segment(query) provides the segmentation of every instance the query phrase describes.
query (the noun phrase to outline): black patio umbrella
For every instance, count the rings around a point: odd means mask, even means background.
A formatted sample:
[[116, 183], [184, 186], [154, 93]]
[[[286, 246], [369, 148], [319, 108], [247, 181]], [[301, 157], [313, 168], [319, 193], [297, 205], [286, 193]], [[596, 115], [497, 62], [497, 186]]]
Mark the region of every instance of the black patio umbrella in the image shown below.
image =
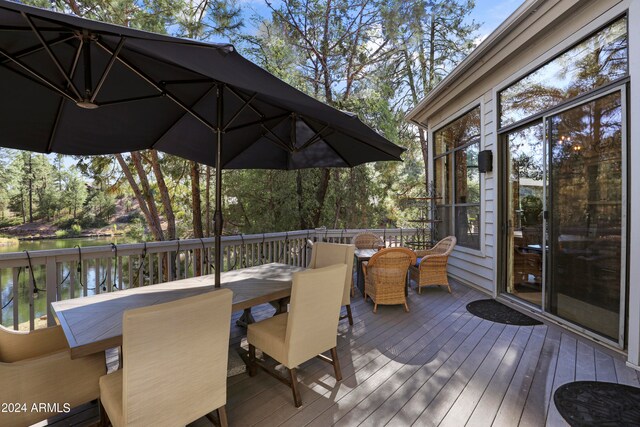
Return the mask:
[[399, 160], [404, 149], [391, 143], [358, 120], [356, 116], [338, 111], [300, 92], [239, 55], [232, 45], [204, 43], [160, 35], [80, 18], [0, 0], [0, 146], [38, 152], [83, 155], [111, 154], [151, 148], [216, 167], [215, 250], [215, 284], [220, 284], [220, 236], [222, 232], [221, 191], [221, 169], [295, 169], [319, 167], [350, 167], [372, 161]]

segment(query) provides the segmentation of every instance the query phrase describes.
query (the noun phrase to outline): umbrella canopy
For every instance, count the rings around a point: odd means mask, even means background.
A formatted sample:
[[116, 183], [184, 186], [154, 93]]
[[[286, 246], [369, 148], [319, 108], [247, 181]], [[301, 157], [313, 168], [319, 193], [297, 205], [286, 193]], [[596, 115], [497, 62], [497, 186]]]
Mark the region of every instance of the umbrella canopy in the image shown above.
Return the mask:
[[[300, 92], [239, 55], [231, 45], [201, 43], [88, 20], [0, 0], [0, 146], [38, 152], [80, 155], [112, 154], [152, 148], [216, 167], [216, 253], [220, 253], [220, 235], [222, 230], [221, 197], [221, 169], [296, 169], [316, 167], [349, 167], [372, 161], [399, 160], [404, 149], [393, 144], [362, 123], [356, 116], [336, 110]], [[220, 272], [216, 255], [216, 284]]]

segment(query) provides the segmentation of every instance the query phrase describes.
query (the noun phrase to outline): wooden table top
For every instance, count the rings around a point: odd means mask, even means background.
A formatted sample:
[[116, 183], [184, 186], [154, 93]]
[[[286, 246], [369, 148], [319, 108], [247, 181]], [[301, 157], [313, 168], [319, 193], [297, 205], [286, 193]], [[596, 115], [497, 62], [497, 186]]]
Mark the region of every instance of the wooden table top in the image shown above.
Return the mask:
[[[159, 304], [214, 291], [214, 274], [175, 281], [86, 297], [53, 302], [52, 309], [62, 327], [70, 347], [71, 358], [77, 358], [122, 345], [122, 318], [125, 310]], [[233, 290], [232, 311], [237, 311], [290, 296], [292, 274], [305, 268], [275, 263], [221, 273], [221, 287]]]

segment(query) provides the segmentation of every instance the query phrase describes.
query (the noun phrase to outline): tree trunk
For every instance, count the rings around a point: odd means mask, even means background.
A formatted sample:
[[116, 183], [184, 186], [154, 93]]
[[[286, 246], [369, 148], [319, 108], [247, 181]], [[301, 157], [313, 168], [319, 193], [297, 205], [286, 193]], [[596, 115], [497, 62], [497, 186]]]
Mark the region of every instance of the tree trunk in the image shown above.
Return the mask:
[[306, 217], [304, 210], [304, 206], [303, 199], [304, 201], [303, 182], [302, 171], [298, 170], [296, 172], [296, 181], [297, 199], [299, 218], [299, 225], [301, 230], [306, 230], [308, 227], [305, 217]]
[[317, 228], [319, 225], [325, 201], [330, 179], [330, 170], [327, 168], [322, 168], [321, 171], [321, 175], [320, 182], [316, 194], [316, 198], [317, 204], [315, 213], [313, 219], [313, 226]]
[[176, 240], [176, 223], [168, 188], [165, 182], [159, 162], [157, 150], [155, 150], [150, 150], [151, 154], [151, 161], [150, 161], [156, 180], [160, 194], [167, 223], [167, 232], [169, 240]]
[[156, 203], [153, 197], [149, 182], [147, 178], [147, 174], [142, 164], [142, 157], [140, 152], [132, 152], [131, 156], [139, 178], [142, 189], [142, 193], [146, 201], [153, 226], [156, 228], [157, 232], [158, 240], [164, 240], [164, 236]]
[[146, 202], [139, 187], [134, 178], [128, 165], [121, 154], [115, 154], [116, 159], [120, 165], [136, 197], [140, 208], [143, 213], [155, 240], [159, 241], [163, 240], [161, 234], [158, 233], [155, 222], [150, 213]]
[[206, 236], [209, 237], [211, 236], [211, 217], [210, 194], [211, 172], [211, 167], [206, 165], [206, 183], [205, 190], [206, 208], [205, 206], [206, 214], [206, 227], [205, 225]]
[[203, 238], [202, 215], [201, 201], [200, 178], [200, 171], [199, 164], [194, 161], [190, 161], [191, 189], [192, 206], [193, 216], [193, 232], [195, 238]]
[[29, 154], [29, 163], [28, 161], [29, 173], [28, 184], [29, 194], [28, 198], [29, 202], [29, 222], [33, 222], [33, 179], [32, 160], [32, 156], [30, 152]]

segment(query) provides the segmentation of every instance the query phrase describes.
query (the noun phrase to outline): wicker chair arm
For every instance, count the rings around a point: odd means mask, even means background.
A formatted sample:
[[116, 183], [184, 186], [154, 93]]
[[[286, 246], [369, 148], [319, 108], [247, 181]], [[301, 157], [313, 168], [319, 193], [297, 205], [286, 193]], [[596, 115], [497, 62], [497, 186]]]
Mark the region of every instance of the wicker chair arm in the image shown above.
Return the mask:
[[425, 257], [431, 255], [433, 255], [433, 247], [432, 249], [420, 250], [414, 250], [415, 253], [417, 257]]
[[449, 255], [447, 254], [445, 255], [429, 255], [422, 257], [421, 261], [419, 265], [420, 270], [428, 268], [433, 268], [434, 265], [441, 266], [446, 266], [448, 262]]

